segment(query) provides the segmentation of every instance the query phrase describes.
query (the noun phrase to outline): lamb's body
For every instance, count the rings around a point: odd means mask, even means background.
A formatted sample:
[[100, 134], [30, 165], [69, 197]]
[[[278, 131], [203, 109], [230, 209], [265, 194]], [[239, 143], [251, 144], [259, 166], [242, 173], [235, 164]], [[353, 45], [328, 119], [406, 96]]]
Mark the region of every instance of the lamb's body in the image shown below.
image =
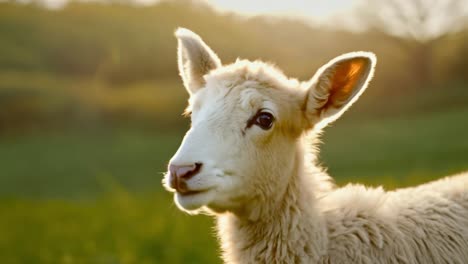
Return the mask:
[[403, 189], [385, 193], [380, 189], [365, 190], [360, 186], [350, 186], [335, 191], [326, 198], [327, 202], [335, 204], [335, 209], [323, 211], [327, 223], [328, 235], [330, 242], [325, 263], [344, 263], [351, 261], [361, 263], [466, 263], [468, 259], [468, 174], [463, 175], [440, 180], [413, 188]]
[[468, 173], [446, 178], [416, 187], [387, 192], [380, 188], [374, 189], [366, 188], [360, 185], [350, 185], [323, 193], [321, 197], [309, 199], [309, 195], [297, 195], [307, 191], [302, 184], [295, 185], [300, 189], [291, 188], [290, 195], [286, 194], [283, 207], [269, 216], [253, 222], [241, 220], [232, 214], [224, 215], [219, 218], [218, 227], [223, 244], [224, 256], [228, 263], [407, 263], [468, 263]]
[[178, 207], [191, 213], [200, 210], [216, 215], [218, 221], [218, 231], [222, 244], [224, 260], [229, 263], [422, 263], [468, 263], [468, 173], [410, 188], [387, 192], [380, 188], [373, 189], [358, 185], [349, 185], [339, 189], [332, 184], [328, 175], [315, 165], [315, 150], [306, 151], [307, 145], [316, 140], [322, 128], [339, 117], [364, 91], [372, 75], [376, 60], [374, 54], [363, 52], [352, 53], [337, 57], [322, 67], [310, 81], [304, 82], [289, 79], [273, 67], [260, 62], [239, 61], [224, 67], [214, 52], [195, 34], [186, 30], [179, 30], [179, 70], [190, 97], [189, 109], [192, 114], [192, 126], [186, 135], [180, 148], [171, 160], [170, 167], [165, 179], [165, 187], [174, 193]]

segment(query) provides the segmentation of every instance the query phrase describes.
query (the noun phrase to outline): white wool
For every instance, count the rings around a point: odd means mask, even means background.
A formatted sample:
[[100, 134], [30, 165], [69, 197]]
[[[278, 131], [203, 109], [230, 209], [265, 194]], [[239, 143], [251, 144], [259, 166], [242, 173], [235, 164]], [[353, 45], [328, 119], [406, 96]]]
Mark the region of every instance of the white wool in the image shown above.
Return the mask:
[[[179, 50], [180, 71], [187, 89], [191, 95], [189, 108], [192, 112], [192, 125], [178, 151], [171, 160], [171, 165], [203, 164], [201, 171], [185, 182], [185, 187], [198, 193], [184, 196], [170, 185], [170, 172], [164, 179], [165, 188], [175, 193], [175, 199], [179, 208], [190, 213], [206, 212], [216, 217], [223, 258], [228, 263], [468, 263], [468, 172], [418, 186], [388, 192], [381, 188], [369, 188], [362, 185], [349, 184], [341, 188], [336, 187], [326, 172], [317, 165], [317, 141], [322, 127], [338, 118], [363, 93], [373, 73], [376, 60], [373, 54], [365, 52], [350, 53], [336, 58], [321, 68], [309, 82], [301, 82], [285, 77], [279, 70], [265, 63], [240, 60], [223, 67], [218, 57], [198, 36], [187, 30], [178, 30]], [[271, 128], [263, 128], [250, 122], [260, 111], [266, 111], [276, 118]]]

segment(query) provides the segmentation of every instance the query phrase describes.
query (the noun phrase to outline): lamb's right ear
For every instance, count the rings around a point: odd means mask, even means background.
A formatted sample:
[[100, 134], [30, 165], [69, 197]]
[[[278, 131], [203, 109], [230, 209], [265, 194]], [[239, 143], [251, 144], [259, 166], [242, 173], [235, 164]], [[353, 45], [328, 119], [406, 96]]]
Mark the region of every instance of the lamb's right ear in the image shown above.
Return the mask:
[[205, 85], [205, 79], [202, 77], [210, 71], [221, 66], [221, 62], [217, 55], [208, 47], [198, 35], [187, 29], [183, 28], [178, 28], [175, 33], [178, 40], [178, 63], [179, 73], [187, 90], [192, 94]]
[[376, 58], [374, 54], [369, 52], [354, 52], [339, 56], [332, 60], [321, 68], [316, 73], [309, 84], [304, 105], [305, 115], [308, 121], [309, 127], [322, 128], [339, 117], [354, 103], [367, 87], [368, 83], [372, 78], [376, 62]]

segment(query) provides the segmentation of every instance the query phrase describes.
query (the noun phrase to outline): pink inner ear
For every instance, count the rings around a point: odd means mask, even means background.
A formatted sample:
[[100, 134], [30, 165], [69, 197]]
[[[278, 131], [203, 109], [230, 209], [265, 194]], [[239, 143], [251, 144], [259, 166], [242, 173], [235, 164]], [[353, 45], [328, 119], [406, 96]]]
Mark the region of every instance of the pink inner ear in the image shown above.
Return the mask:
[[330, 94], [329, 98], [327, 102], [323, 107], [325, 109], [330, 107], [339, 108], [348, 102], [356, 91], [357, 85], [361, 80], [366, 69], [367, 60], [364, 58], [354, 58], [340, 63], [335, 67], [334, 72], [331, 76], [330, 81], [331, 86], [330, 89]]

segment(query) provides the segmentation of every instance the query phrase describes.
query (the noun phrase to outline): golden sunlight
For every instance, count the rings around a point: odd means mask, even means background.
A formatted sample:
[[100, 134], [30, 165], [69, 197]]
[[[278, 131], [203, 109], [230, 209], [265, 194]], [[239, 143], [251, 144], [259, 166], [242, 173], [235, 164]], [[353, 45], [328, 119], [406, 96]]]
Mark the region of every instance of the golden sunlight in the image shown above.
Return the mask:
[[219, 10], [224, 11], [232, 11], [243, 14], [250, 15], [258, 15], [263, 14], [300, 17], [318, 22], [322, 22], [337, 15], [349, 12], [357, 2], [354, 0], [347, 1], [339, 0], [315, 0], [311, 1], [297, 0], [282, 1], [278, 0], [259, 0], [255, 1], [243, 0], [232, 1], [228, 0], [205, 0]]

